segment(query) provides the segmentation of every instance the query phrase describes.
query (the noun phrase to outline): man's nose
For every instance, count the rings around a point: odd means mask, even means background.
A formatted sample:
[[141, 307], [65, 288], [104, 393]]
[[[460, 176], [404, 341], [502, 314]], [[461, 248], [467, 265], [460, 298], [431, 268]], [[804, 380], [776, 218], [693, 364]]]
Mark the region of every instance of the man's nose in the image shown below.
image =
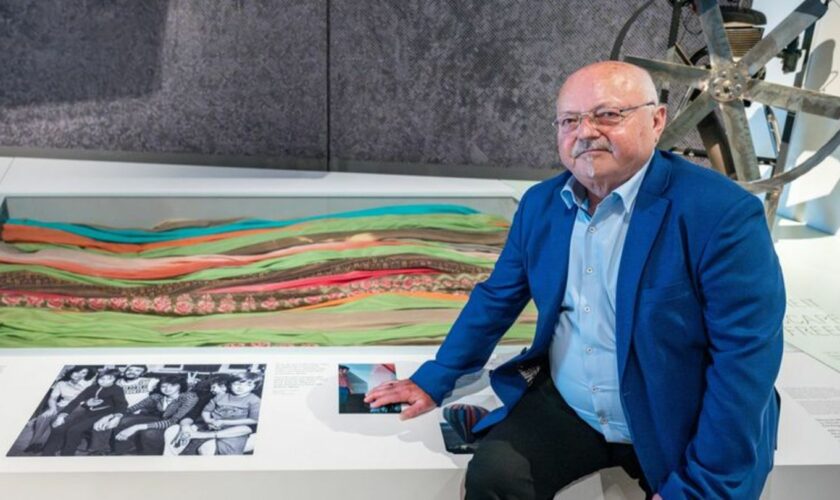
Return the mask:
[[591, 122], [592, 118], [589, 114], [581, 116], [577, 131], [577, 136], [580, 138], [584, 138], [597, 137], [601, 135], [600, 130]]

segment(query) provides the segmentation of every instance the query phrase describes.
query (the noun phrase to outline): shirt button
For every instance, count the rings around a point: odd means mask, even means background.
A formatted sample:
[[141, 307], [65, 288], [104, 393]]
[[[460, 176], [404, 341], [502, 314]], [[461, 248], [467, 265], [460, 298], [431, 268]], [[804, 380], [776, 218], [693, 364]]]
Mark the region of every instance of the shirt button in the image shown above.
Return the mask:
[[593, 393], [597, 393], [599, 390], [599, 388], [597, 386], [593, 386], [592, 388], [591, 386], [591, 390]]
[[591, 346], [587, 346], [585, 349], [585, 351], [587, 354], [591, 354], [593, 352], [593, 348]]
[[599, 419], [599, 421], [602, 425], [606, 425], [608, 422], [608, 421], [607, 417], [603, 416], [602, 415]]
[[585, 270], [586, 273], [588, 274], [592, 274], [593, 272], [593, 268], [591, 267], [587, 267]]
[[586, 306], [583, 308], [584, 312], [588, 312], [587, 313], [591, 312], [591, 308], [590, 306]]
[[594, 226], [590, 226], [588, 229], [589, 234], [590, 233], [594, 233], [596, 232], [596, 228]]

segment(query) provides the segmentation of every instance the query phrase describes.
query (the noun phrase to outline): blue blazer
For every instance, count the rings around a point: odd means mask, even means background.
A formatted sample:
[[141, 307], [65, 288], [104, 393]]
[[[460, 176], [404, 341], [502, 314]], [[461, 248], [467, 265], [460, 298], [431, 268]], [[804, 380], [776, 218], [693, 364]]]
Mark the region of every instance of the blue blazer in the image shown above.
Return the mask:
[[[636, 452], [649, 484], [667, 500], [687, 498], [758, 498], [773, 463], [779, 412], [778, 399], [773, 387], [783, 352], [782, 325], [786, 301], [782, 276], [760, 201], [722, 175], [657, 150], [638, 193], [619, 268], [616, 298], [616, 339], [620, 394]], [[476, 433], [503, 420], [528, 387], [520, 369], [545, 358], [554, 332], [567, 280], [569, 244], [577, 207], [567, 208], [559, 193], [570, 176], [568, 172], [535, 185], [523, 196], [510, 228], [508, 240], [489, 279], [476, 287], [433, 361], [423, 364], [411, 378], [439, 404], [462, 375], [482, 369], [500, 338], [532, 298], [539, 312], [533, 345], [492, 373], [491, 385], [504, 405], [477, 423]]]

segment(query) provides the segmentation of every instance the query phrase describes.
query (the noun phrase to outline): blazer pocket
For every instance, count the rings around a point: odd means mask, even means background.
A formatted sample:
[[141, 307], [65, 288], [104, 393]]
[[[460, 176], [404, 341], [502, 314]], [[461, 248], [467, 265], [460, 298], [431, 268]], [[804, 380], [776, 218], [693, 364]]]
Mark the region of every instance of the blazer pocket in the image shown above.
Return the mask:
[[691, 284], [685, 280], [681, 282], [668, 285], [642, 289], [640, 292], [640, 300], [643, 302], [660, 302], [674, 300], [692, 295], [693, 291]]

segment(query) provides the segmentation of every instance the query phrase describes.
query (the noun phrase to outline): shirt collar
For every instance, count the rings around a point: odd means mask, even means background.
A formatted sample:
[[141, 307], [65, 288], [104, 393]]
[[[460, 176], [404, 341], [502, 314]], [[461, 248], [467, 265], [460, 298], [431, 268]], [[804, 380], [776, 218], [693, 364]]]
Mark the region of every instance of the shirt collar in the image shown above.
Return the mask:
[[[609, 196], [614, 197], [621, 201], [623, 207], [625, 212], [631, 211], [641, 185], [647, 170], [653, 158], [653, 153], [644, 166], [629, 179], [612, 191]], [[561, 191], [561, 197], [568, 208], [572, 208], [573, 205], [577, 205], [580, 209], [588, 210], [589, 202], [585, 187], [576, 180], [574, 176], [570, 176]]]

